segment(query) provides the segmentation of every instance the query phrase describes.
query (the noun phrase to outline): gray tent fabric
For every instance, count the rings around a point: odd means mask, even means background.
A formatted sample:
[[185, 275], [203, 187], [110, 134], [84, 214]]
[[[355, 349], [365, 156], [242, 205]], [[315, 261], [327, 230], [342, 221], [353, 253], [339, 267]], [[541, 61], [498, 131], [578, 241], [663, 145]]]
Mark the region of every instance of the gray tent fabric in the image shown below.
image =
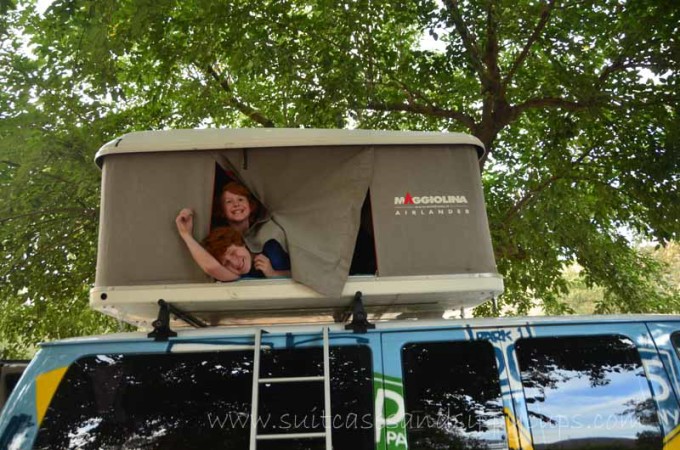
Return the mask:
[[223, 166], [231, 168], [267, 209], [273, 223], [269, 223], [246, 236], [251, 250], [256, 251], [269, 239], [285, 240], [291, 259], [292, 278], [327, 296], [339, 296], [347, 279], [359, 226], [361, 207], [366, 196], [373, 171], [373, 151], [371, 147], [327, 147], [322, 149], [311, 147], [286, 148], [284, 152], [277, 148], [261, 148], [242, 150], [231, 150], [220, 152], [218, 160]]
[[182, 207], [191, 207], [195, 212], [194, 235], [200, 240], [209, 232], [215, 162], [209, 153], [184, 152], [166, 153], [159, 152], [107, 156], [102, 175], [102, 194], [96, 280], [96, 286], [117, 286], [191, 282], [206, 282], [211, 281], [194, 262], [177, 232], [174, 219]]
[[482, 273], [496, 273], [496, 269], [480, 180], [476, 149], [471, 146], [454, 146], [404, 147], [388, 146], [375, 153], [375, 171], [370, 188], [377, 261], [380, 276], [395, 276]]
[[[360, 224], [361, 209], [370, 187], [371, 213], [379, 277], [403, 277], [423, 275], [496, 273], [477, 160], [479, 150], [472, 144], [401, 145], [384, 144], [375, 147], [367, 145], [236, 148], [215, 147], [191, 151], [151, 151], [106, 154], [103, 158], [102, 198], [96, 286], [104, 287], [213, 282], [195, 263], [176, 230], [174, 219], [181, 208], [190, 207], [195, 211], [194, 237], [201, 241], [209, 232], [215, 183], [216, 163], [233, 171], [267, 209], [270, 219], [253, 227], [246, 236], [249, 248], [257, 253], [268, 239], [277, 239], [289, 251], [293, 279], [328, 297], [339, 298], [347, 280]], [[225, 284], [225, 293], [238, 286], [237, 282]], [[370, 219], [363, 224], [370, 229]]]

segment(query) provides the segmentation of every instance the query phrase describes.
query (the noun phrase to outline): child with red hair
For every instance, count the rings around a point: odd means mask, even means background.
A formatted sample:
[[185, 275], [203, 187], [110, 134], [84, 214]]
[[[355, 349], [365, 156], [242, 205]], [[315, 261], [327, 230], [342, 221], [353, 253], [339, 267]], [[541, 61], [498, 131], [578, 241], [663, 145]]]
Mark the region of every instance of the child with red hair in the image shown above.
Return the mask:
[[260, 208], [259, 202], [255, 199], [247, 188], [238, 182], [232, 181], [226, 184], [222, 189], [220, 196], [216, 200], [213, 214], [218, 220], [240, 232], [241, 234], [245, 234], [254, 223]]
[[204, 241], [204, 246], [198, 243], [193, 236], [193, 213], [191, 209], [186, 208], [181, 210], [175, 220], [178, 231], [190, 252], [194, 260], [204, 272], [219, 281], [234, 281], [249, 273], [252, 267], [252, 255], [246, 247], [241, 234], [237, 231], [228, 227], [221, 227], [213, 230]]
[[244, 185], [231, 181], [224, 186], [215, 207], [214, 215], [223, 220], [229, 226], [221, 226], [213, 229], [204, 241], [202, 246], [193, 238], [193, 211], [189, 209], [182, 209], [176, 219], [178, 231], [188, 248], [194, 260], [207, 274], [220, 281], [234, 281], [243, 276], [252, 277], [271, 277], [290, 276], [290, 261], [288, 255], [278, 241], [271, 239], [264, 244], [261, 254], [252, 254], [246, 247], [243, 236], [253, 224], [260, 205]]
[[[245, 235], [255, 222], [258, 214], [262, 208], [260, 204], [245, 186], [235, 181], [231, 181], [223, 186], [220, 196], [215, 202], [214, 215], [230, 227]], [[265, 277], [290, 276], [290, 261], [287, 253], [278, 241], [271, 239], [264, 243], [261, 253], [253, 255], [253, 272], [250, 276], [261, 276], [257, 272], [261, 272]]]

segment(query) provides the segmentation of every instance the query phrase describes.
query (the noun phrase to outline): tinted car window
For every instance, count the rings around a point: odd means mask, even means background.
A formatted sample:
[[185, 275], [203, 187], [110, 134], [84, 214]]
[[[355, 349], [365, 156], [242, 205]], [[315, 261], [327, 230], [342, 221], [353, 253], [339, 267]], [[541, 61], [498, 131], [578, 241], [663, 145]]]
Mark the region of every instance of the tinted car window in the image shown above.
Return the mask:
[[622, 336], [588, 336], [522, 339], [516, 343], [516, 350], [529, 414], [531, 431], [536, 449], [581, 449], [616, 450], [631, 448], [641, 450], [654, 450], [662, 448], [662, 437], [656, 408], [640, 357], [632, 341]]
[[[184, 450], [218, 448], [249, 449], [253, 351], [226, 352], [129, 355], [99, 355], [82, 358], [69, 367], [48, 409], [38, 434], [34, 449], [143, 449]], [[318, 431], [309, 425], [318, 408], [323, 412], [323, 382], [316, 383], [260, 385], [260, 407], [260, 433], [303, 432]], [[349, 410], [368, 415], [373, 424], [371, 350], [363, 346], [331, 347], [331, 404], [335, 414], [342, 414]], [[300, 369], [322, 369], [322, 349], [308, 349], [263, 351], [261, 376], [301, 376]], [[355, 449], [373, 449], [372, 429], [337, 427], [332, 434], [335, 448], [347, 448], [349, 441]], [[258, 443], [258, 449], [323, 449], [324, 439]], [[283, 420], [291, 421], [290, 430], [275, 429], [272, 424], [280, 426]], [[307, 416], [293, 424], [292, 416]], [[269, 395], [269, 389], [276, 389], [276, 395]]]
[[13, 390], [21, 377], [22, 373], [10, 373], [5, 376], [6, 392], [8, 396]]
[[[331, 349], [331, 406], [333, 437], [333, 446], [337, 449], [374, 449], [373, 389], [370, 349], [363, 347], [335, 347]], [[302, 382], [298, 383], [280, 383], [262, 384], [260, 391], [259, 414], [261, 421], [258, 427], [258, 433], [266, 434], [273, 433], [287, 434], [292, 433], [324, 432], [323, 382]], [[323, 352], [321, 347], [264, 352], [261, 362], [261, 377], [323, 376]], [[263, 441], [258, 443], [257, 450], [290, 449], [325, 449], [325, 439]]]
[[505, 424], [497, 366], [493, 347], [487, 341], [471, 342], [446, 342], [407, 344], [402, 351], [404, 378], [404, 391], [407, 416], [407, 437], [409, 449], [486, 450], [507, 449]]
[[671, 341], [675, 350], [678, 355], [679, 359], [680, 357], [680, 332], [676, 332], [671, 335]]

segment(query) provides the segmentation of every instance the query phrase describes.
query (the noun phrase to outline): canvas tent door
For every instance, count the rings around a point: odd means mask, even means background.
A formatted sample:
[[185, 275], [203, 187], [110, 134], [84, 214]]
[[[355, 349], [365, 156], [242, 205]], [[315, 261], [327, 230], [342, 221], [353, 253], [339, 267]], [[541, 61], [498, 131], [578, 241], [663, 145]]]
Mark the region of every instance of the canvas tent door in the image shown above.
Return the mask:
[[[502, 292], [502, 281], [495, 267], [477, 162], [481, 146], [471, 136], [433, 133], [375, 132], [338, 130], [178, 130], [129, 134], [104, 146], [96, 158], [103, 170], [101, 215], [96, 280], [91, 295], [92, 307], [140, 326], [155, 320], [158, 300], [165, 299], [213, 324], [229, 323], [238, 318], [337, 313], [347, 308], [355, 292], [362, 291], [367, 308], [373, 312], [437, 310], [474, 306]], [[194, 234], [199, 241], [209, 233], [218, 174], [223, 171], [244, 184], [268, 211], [267, 220], [248, 231], [246, 238], [249, 248], [256, 253], [267, 240], [276, 238], [290, 254], [292, 279], [245, 279], [228, 283], [216, 283], [195, 264], [177, 232], [174, 219], [180, 209], [188, 207], [194, 210]], [[374, 248], [376, 272], [348, 276], [360, 230], [368, 234]], [[370, 210], [362, 216], [362, 206], [369, 204]]]

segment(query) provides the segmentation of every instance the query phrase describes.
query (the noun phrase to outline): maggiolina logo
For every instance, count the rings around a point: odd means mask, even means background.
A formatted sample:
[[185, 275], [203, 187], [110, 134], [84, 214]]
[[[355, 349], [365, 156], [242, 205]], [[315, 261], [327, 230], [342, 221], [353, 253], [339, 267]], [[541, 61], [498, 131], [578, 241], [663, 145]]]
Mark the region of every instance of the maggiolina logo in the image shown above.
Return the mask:
[[394, 196], [395, 216], [455, 215], [469, 214], [468, 201], [464, 195], [427, 195], [413, 196], [409, 191], [403, 196]]

